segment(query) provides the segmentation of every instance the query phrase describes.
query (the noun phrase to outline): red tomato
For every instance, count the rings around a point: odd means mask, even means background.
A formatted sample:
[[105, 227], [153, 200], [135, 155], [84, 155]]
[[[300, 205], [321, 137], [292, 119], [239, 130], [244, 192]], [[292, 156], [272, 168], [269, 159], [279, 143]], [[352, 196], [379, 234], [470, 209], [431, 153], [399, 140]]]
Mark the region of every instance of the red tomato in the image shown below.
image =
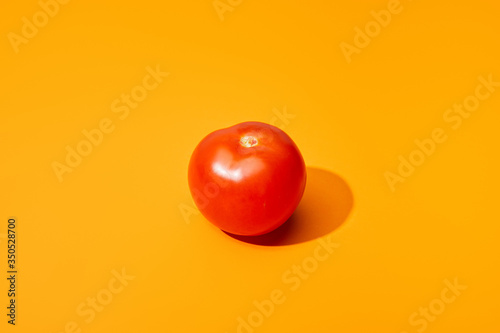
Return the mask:
[[206, 136], [195, 149], [190, 160], [188, 174], [189, 186], [196, 205], [204, 216], [217, 227], [227, 232], [238, 235], [259, 235], [267, 233], [282, 225], [292, 214], [301, 200], [306, 185], [306, 170], [304, 161], [300, 152], [290, 137], [279, 128], [261, 122], [244, 122], [228, 128], [218, 130]]

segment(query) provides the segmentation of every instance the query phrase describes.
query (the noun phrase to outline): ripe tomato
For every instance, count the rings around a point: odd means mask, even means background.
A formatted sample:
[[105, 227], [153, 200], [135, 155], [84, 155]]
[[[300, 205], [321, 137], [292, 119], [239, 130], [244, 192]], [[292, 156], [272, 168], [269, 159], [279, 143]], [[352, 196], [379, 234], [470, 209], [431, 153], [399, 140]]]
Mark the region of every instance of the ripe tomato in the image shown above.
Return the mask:
[[304, 161], [298, 148], [289, 136], [279, 128], [261, 122], [244, 122], [228, 128], [218, 130], [206, 136], [195, 149], [190, 160], [188, 174], [190, 191], [199, 210], [209, 221], [222, 230], [237, 235], [259, 235], [267, 233], [282, 225], [292, 214], [301, 200], [306, 185], [306, 170]]

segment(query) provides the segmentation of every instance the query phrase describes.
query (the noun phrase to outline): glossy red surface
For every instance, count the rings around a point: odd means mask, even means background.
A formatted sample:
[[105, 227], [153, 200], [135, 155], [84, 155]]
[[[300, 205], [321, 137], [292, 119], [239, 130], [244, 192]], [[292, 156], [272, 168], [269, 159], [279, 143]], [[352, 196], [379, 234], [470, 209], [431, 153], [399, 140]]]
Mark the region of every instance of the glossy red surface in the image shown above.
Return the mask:
[[292, 214], [299, 203], [304, 192], [306, 181], [306, 168], [301, 154], [294, 142], [284, 131], [274, 126], [258, 122], [245, 122], [208, 134], [196, 147], [191, 157], [188, 174], [189, 186], [197, 207], [208, 220], [224, 231], [238, 235], [259, 235], [267, 233], [282, 225]]

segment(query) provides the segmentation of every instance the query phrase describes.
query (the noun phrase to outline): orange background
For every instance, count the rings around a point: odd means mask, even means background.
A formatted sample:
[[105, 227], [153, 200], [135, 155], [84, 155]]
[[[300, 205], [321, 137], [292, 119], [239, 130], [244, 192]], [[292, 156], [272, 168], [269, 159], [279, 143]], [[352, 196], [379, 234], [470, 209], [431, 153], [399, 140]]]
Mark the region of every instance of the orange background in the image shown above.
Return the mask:
[[[222, 332], [237, 332], [240, 320], [257, 324], [239, 332], [498, 332], [499, 266], [498, 159], [499, 86], [455, 130], [444, 117], [448, 109], [474, 95], [481, 77], [500, 81], [499, 5], [490, 0], [442, 2], [423, 0], [401, 0], [398, 9], [377, 32], [373, 14], [396, 4], [389, 1], [221, 1], [227, 5], [222, 21], [211, 1], [72, 1], [52, 8], [52, 15], [45, 23], [40, 3], [33, 0], [6, 3], [0, 13], [1, 54], [0, 143], [1, 154], [0, 235], [2, 277], [6, 269], [7, 217], [17, 217], [18, 249], [17, 326], [6, 324], [7, 281], [0, 282], [2, 332]], [[195, 211], [187, 184], [187, 166], [192, 149], [208, 132], [248, 120], [277, 123], [296, 141], [308, 166], [309, 180], [304, 198], [292, 222], [278, 239], [249, 242], [232, 238], [211, 225]], [[447, 137], [403, 182], [395, 183], [393, 192], [386, 179], [386, 172], [397, 174], [400, 155], [407, 159], [418, 148], [414, 141], [429, 139], [435, 128], [441, 128]], [[103, 118], [112, 127], [81, 161], [59, 180], [53, 168], [54, 162], [65, 164], [67, 149], [85, 148], [83, 131], [98, 129]], [[340, 45], [355, 45], [356, 27], [363, 31], [368, 23], [373, 37], [347, 59]], [[23, 35], [23, 17], [32, 22], [34, 16], [40, 26], [21, 44], [13, 47], [12, 38]], [[268, 317], [257, 313], [255, 302], [269, 305], [272, 292], [280, 302]], [[147, 91], [147, 96], [132, 108], [121, 101], [122, 95]], [[170, 73], [153, 83], [147, 69]], [[317, 250], [322, 241], [336, 243], [335, 251]], [[106, 304], [94, 311], [87, 302], [96, 297]], [[456, 281], [467, 289], [452, 293], [447, 284]], [[305, 264], [311, 273], [292, 273], [293, 267]], [[418, 313], [429, 306], [437, 314], [427, 318]], [[116, 280], [123, 269], [129, 280]], [[277, 119], [285, 110], [290, 118]], [[145, 81], [152, 90], [140, 90]]]

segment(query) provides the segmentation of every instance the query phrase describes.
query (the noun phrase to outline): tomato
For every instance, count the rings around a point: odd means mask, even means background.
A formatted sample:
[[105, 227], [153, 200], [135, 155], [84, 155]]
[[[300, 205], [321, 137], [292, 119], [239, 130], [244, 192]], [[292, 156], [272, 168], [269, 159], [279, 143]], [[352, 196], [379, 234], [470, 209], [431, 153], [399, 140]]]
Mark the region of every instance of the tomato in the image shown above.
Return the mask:
[[292, 214], [301, 200], [306, 184], [306, 167], [302, 156], [297, 146], [285, 132], [278, 128], [268, 124], [257, 122], [245, 122], [233, 126], [215, 131], [205, 137], [197, 146], [192, 154], [189, 164], [188, 175], [189, 187], [195, 203], [205, 218], [219, 228], [231, 234], [253, 236], [268, 233], [283, 224]]

